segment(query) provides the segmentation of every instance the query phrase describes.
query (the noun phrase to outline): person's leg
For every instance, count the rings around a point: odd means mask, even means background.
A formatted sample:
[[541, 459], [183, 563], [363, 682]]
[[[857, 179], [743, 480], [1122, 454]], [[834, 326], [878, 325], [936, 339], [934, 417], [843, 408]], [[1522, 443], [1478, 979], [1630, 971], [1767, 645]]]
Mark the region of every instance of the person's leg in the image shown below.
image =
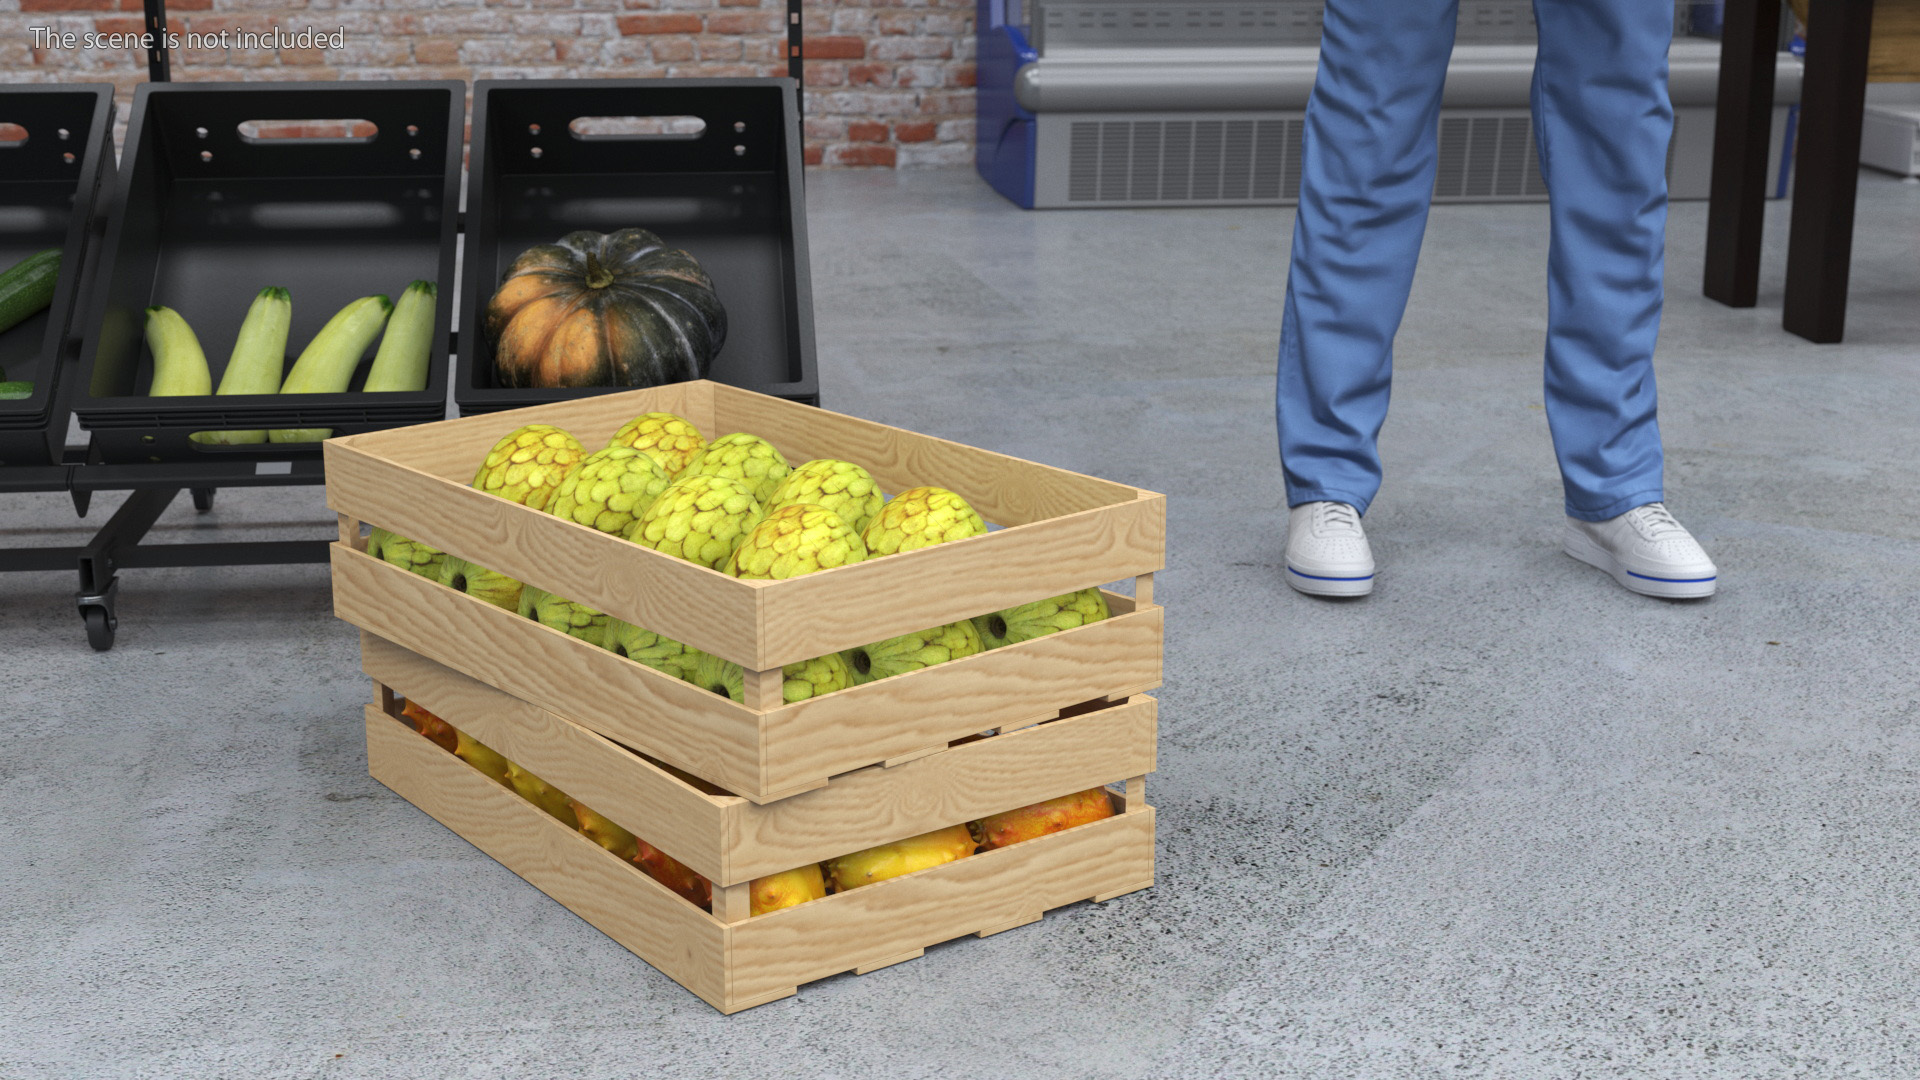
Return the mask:
[[1388, 405], [1392, 342], [1404, 312], [1430, 203], [1437, 157], [1437, 119], [1454, 31], [1458, 0], [1329, 0], [1326, 7], [1319, 68], [1306, 113], [1300, 200], [1294, 230], [1278, 363], [1276, 414], [1289, 507], [1317, 501], [1344, 502], [1364, 513], [1379, 488], [1381, 471], [1376, 442]]
[[1545, 406], [1563, 479], [1567, 516], [1592, 523], [1662, 499], [1663, 465], [1652, 360], [1662, 311], [1664, 234], [1667, 212], [1666, 162], [1674, 122], [1667, 84], [1674, 7], [1671, 0], [1533, 0], [1540, 40], [1532, 93], [1539, 157], [1551, 199], [1548, 334], [1545, 355]]

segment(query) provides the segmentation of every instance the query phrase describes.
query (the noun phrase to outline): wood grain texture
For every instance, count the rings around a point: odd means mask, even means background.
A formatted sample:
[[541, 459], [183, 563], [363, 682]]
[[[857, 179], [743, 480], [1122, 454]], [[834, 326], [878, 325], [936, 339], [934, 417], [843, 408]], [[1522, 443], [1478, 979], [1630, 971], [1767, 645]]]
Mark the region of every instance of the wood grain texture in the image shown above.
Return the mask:
[[561, 714], [609, 738], [639, 749], [732, 791], [762, 791], [762, 746], [759, 716], [739, 704], [358, 552], [336, 545], [331, 549], [335, 614], [349, 623], [494, 686], [512, 687], [516, 696]]
[[522, 700], [376, 635], [362, 632], [362, 667], [367, 673], [538, 776], [707, 877], [725, 884], [738, 880], [727, 873], [727, 838], [736, 828], [730, 809], [747, 803], [738, 797], [706, 795], [631, 751], [548, 710]]
[[816, 458], [836, 458], [854, 462], [872, 473], [889, 496], [916, 486], [935, 485], [957, 492], [988, 520], [1012, 526], [1134, 500], [1139, 489], [926, 435], [722, 385], [713, 386], [717, 422], [729, 431], [748, 431], [767, 439], [795, 466]]
[[1904, 82], [1920, 81], [1920, 0], [1875, 0], [1868, 71], [1869, 81]]
[[1164, 608], [1117, 612], [1107, 620], [794, 704], [765, 716], [766, 787], [778, 790], [812, 777], [830, 776], [993, 728], [1036, 722], [1068, 706], [1102, 696], [1123, 697], [1153, 689], [1161, 682]]
[[594, 844], [378, 710], [368, 706], [366, 711], [369, 769], [372, 776], [717, 1009], [727, 1007], [726, 926], [645, 876], [643, 872]]
[[1012, 924], [1031, 915], [1149, 880], [1153, 877], [1153, 813], [1148, 809], [1118, 816], [755, 918], [730, 929], [727, 959], [732, 972], [731, 993], [738, 1001], [849, 970], [874, 966], [938, 942]]

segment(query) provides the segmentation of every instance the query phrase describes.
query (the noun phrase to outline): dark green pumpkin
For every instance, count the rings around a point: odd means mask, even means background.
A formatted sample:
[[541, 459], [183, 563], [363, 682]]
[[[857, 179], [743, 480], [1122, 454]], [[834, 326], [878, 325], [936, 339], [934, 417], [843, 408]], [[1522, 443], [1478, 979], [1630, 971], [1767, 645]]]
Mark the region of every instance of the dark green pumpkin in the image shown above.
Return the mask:
[[635, 227], [608, 234], [578, 230], [556, 243], [529, 248], [514, 261], [487, 307], [483, 326], [494, 348], [496, 384], [508, 387], [650, 386], [703, 378], [726, 337], [727, 316], [707, 274], [686, 251], [668, 249], [659, 236]]

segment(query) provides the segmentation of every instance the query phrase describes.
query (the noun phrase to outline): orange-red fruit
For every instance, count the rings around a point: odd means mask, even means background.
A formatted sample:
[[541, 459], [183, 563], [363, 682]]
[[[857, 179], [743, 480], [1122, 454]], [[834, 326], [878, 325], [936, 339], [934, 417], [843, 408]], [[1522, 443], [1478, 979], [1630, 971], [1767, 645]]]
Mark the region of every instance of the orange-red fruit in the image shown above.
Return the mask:
[[710, 908], [712, 887], [710, 881], [643, 840], [636, 840], [637, 852], [633, 860], [652, 878], [681, 896], [697, 905]]
[[973, 830], [981, 839], [981, 850], [1000, 848], [1113, 816], [1113, 805], [1106, 788], [1094, 788], [993, 815], [972, 824]]
[[455, 751], [458, 741], [457, 733], [449, 724], [412, 700], [408, 700], [402, 711], [402, 716], [412, 721], [417, 731], [449, 752]]

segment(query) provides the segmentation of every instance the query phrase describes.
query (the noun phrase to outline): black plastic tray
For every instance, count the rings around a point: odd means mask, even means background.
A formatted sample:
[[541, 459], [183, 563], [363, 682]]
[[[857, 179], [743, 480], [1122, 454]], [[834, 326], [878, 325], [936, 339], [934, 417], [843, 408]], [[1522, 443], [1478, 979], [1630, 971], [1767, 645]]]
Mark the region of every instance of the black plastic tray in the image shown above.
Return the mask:
[[0, 148], [0, 271], [45, 248], [61, 248], [64, 253], [51, 307], [0, 335], [0, 368], [8, 379], [34, 382], [31, 397], [0, 402], [0, 465], [50, 465], [60, 461], [68, 425], [66, 410], [61, 407], [63, 374], [72, 364], [69, 330], [84, 287], [97, 196], [115, 170], [110, 138], [113, 125], [113, 87], [102, 83], [61, 86], [0, 86], [0, 121], [26, 129], [25, 142]]
[[[228, 456], [281, 459], [319, 455], [319, 443], [206, 448], [187, 440], [190, 432], [213, 429], [332, 428], [337, 435], [438, 419], [445, 416], [448, 341], [453, 308], [464, 109], [463, 82], [143, 84], [136, 93], [83, 352], [86, 385], [74, 388], [73, 412], [92, 434], [93, 455], [106, 462], [189, 461]], [[365, 359], [348, 393], [148, 398], [153, 364], [143, 341], [144, 308], [157, 303], [180, 310], [201, 340], [217, 386], [244, 314], [261, 287], [289, 287], [294, 303], [289, 364], [329, 317], [355, 297], [382, 292], [395, 299], [417, 277], [440, 284], [435, 356], [425, 390], [363, 394]], [[370, 120], [378, 133], [359, 140], [256, 138], [239, 130], [247, 120]]]
[[[525, 249], [582, 229], [604, 232], [643, 226], [693, 255], [709, 273], [728, 315], [728, 336], [708, 375], [713, 380], [804, 403], [818, 403], [796, 83], [787, 78], [675, 79], [635, 80], [482, 81], [475, 84], [455, 401], [462, 414], [473, 414], [564, 401], [627, 388], [514, 389], [495, 384], [492, 347], [480, 329], [481, 314], [509, 265]], [[578, 137], [570, 125], [583, 117], [698, 117], [706, 126], [697, 137]]]

